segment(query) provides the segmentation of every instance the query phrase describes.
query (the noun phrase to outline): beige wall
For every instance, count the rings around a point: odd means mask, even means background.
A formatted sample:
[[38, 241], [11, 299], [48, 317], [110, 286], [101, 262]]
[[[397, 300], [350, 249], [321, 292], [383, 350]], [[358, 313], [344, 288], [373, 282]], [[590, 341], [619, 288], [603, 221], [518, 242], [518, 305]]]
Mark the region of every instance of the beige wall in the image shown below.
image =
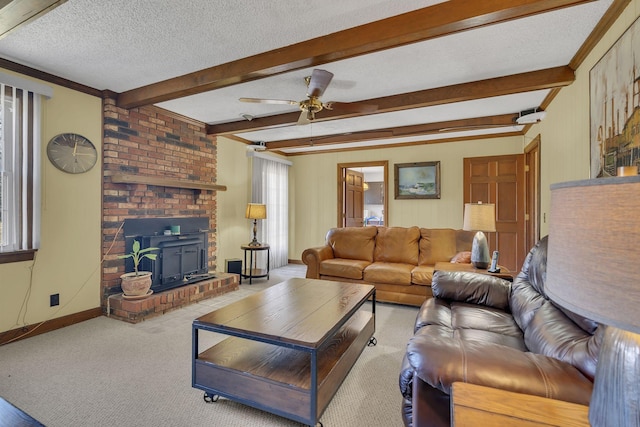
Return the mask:
[[[0, 286], [2, 290], [0, 301], [0, 331], [7, 330], [99, 307], [100, 223], [100, 198], [101, 172], [100, 163], [86, 174], [72, 175], [61, 172], [51, 165], [46, 156], [46, 144], [54, 135], [67, 132], [78, 133], [88, 138], [101, 152], [101, 99], [54, 85], [50, 85], [54, 91], [53, 97], [43, 103], [42, 149], [42, 203], [41, 246], [34, 262], [0, 264]], [[60, 293], [60, 306], [49, 308], [49, 295]], [[27, 308], [25, 314], [20, 308]]]
[[251, 224], [245, 217], [245, 208], [251, 197], [251, 164], [250, 159], [246, 157], [246, 144], [219, 136], [217, 143], [218, 160], [217, 165], [217, 184], [227, 186], [227, 191], [217, 192], [217, 220], [218, 234], [217, 271], [225, 271], [225, 259], [242, 258], [243, 254], [240, 245], [251, 241]]
[[541, 138], [541, 209], [543, 220], [541, 231], [542, 237], [548, 233], [550, 194], [549, 186], [553, 183], [590, 178], [590, 168], [589, 93], [589, 73], [591, 69], [640, 14], [640, 0], [633, 0], [605, 36], [576, 71], [576, 81], [571, 85], [562, 89], [547, 110], [547, 118], [528, 133], [525, 139], [528, 141], [540, 132]]
[[[389, 161], [389, 226], [408, 226], [443, 227], [460, 228], [462, 224], [463, 176], [463, 158], [522, 153], [524, 137], [503, 138], [386, 149], [296, 156], [287, 157], [294, 164], [290, 169], [289, 193], [290, 201], [289, 259], [300, 260], [302, 251], [308, 247], [322, 244], [329, 228], [336, 226], [337, 200], [337, 163], [376, 161], [385, 160]], [[244, 257], [239, 245], [249, 242], [251, 236], [251, 223], [244, 218], [244, 209], [251, 196], [251, 163], [243, 143], [224, 138], [218, 138], [218, 183], [228, 187], [227, 191], [218, 193], [218, 271], [224, 271], [224, 259]], [[393, 200], [393, 164], [435, 160], [441, 161], [441, 200]]]
[[[293, 209], [290, 236], [289, 259], [300, 260], [303, 249], [322, 244], [329, 228], [337, 226], [337, 163], [383, 161], [389, 161], [389, 212], [384, 215], [388, 226], [412, 226], [461, 228], [463, 212], [463, 158], [518, 153], [523, 152], [523, 137], [508, 137], [506, 138], [448, 143], [422, 145], [366, 151], [355, 151], [290, 157], [294, 163], [290, 188], [291, 205]], [[440, 161], [441, 175], [441, 199], [394, 200], [394, 164], [415, 162], [419, 161]]]

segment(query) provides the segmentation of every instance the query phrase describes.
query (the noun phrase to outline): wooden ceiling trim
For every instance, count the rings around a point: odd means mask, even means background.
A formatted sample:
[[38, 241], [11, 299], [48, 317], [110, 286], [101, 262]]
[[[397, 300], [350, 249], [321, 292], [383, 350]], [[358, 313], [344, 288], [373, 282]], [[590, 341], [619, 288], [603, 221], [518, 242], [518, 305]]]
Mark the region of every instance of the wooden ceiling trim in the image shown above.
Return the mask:
[[[547, 69], [467, 83], [366, 100], [360, 102], [379, 106], [378, 110], [371, 114], [396, 111], [492, 97], [542, 89], [550, 89], [570, 85], [575, 79], [575, 71], [567, 66]], [[251, 121], [237, 121], [207, 126], [207, 133], [220, 135], [253, 131], [294, 124], [298, 119], [300, 113], [288, 113], [255, 118]], [[357, 114], [342, 114], [327, 109], [315, 121], [333, 120], [356, 116]]]
[[571, 60], [569, 66], [575, 70], [580, 66], [592, 50], [622, 13], [632, 0], [614, 0], [612, 4], [591, 33]]
[[103, 96], [103, 91], [66, 79], [41, 71], [0, 57], [0, 67], [18, 73], [35, 78], [83, 93], [102, 98]]
[[407, 137], [437, 133], [468, 130], [464, 128], [516, 125], [515, 121], [519, 114], [506, 114], [504, 115], [491, 116], [457, 120], [442, 122], [438, 122], [391, 128], [378, 129], [347, 134], [325, 135], [312, 138], [302, 138], [267, 142], [266, 147], [270, 150], [277, 150], [301, 146], [339, 144], [390, 138]]
[[554, 98], [560, 93], [561, 89], [562, 88], [555, 88], [550, 91], [542, 102], [539, 109], [546, 110], [551, 103]]
[[487, 139], [488, 141], [497, 138], [517, 136], [522, 136], [522, 132], [507, 132], [505, 133], [500, 133], [462, 137], [445, 138], [436, 140], [415, 141], [411, 142], [385, 144], [369, 146], [330, 149], [326, 150], [313, 150], [301, 152], [290, 153], [274, 150], [274, 152], [285, 156], [313, 155], [322, 154], [337, 153], [351, 151], [356, 151], [376, 149], [396, 148], [416, 146], [434, 144], [456, 142], [465, 142], [474, 140]]
[[67, 1], [68, 0], [14, 0], [12, 1], [4, 1], [0, 2], [0, 39], [4, 37], [21, 26], [49, 12]]
[[594, 0], [504, 0], [498, 1], [453, 0], [331, 34], [191, 73], [121, 93], [116, 104], [124, 109], [161, 102], [209, 91], [290, 71], [354, 57], [454, 33], [561, 8], [589, 2]]

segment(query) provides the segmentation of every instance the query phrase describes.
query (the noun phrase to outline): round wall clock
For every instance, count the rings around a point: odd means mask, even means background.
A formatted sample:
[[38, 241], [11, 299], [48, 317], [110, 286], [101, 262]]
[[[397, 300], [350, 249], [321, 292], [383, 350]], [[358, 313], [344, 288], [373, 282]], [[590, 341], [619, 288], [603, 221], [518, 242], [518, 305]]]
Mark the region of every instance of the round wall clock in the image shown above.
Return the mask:
[[47, 145], [47, 155], [52, 164], [61, 171], [74, 174], [83, 173], [89, 171], [97, 163], [97, 151], [94, 145], [86, 138], [80, 135], [71, 133], [63, 133], [52, 138]]

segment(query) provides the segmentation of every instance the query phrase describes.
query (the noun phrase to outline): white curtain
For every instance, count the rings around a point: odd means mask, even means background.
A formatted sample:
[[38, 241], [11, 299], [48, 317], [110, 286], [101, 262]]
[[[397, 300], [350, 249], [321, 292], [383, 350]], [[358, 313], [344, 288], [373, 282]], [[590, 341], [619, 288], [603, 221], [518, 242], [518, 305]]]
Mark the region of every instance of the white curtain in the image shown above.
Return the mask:
[[270, 267], [275, 268], [287, 265], [288, 259], [288, 165], [281, 162], [253, 156], [252, 187], [252, 202], [266, 204], [267, 218], [259, 222], [258, 241], [270, 244]]

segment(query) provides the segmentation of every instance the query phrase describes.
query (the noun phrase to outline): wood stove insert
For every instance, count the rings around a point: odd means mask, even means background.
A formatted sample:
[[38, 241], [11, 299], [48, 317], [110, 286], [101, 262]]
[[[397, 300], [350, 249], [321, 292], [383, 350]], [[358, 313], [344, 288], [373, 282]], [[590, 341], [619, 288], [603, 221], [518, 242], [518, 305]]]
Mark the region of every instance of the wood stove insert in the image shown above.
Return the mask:
[[[140, 241], [142, 248], [157, 247], [158, 256], [156, 260], [143, 259], [140, 266], [141, 270], [153, 272], [151, 290], [158, 292], [216, 277], [208, 272], [208, 218], [204, 217], [196, 218], [152, 218], [130, 219], [124, 220], [125, 248], [131, 248], [134, 240]], [[179, 226], [180, 233], [165, 235], [165, 230], [171, 230], [171, 226]], [[127, 258], [125, 266], [126, 272], [133, 271], [133, 262]]]

